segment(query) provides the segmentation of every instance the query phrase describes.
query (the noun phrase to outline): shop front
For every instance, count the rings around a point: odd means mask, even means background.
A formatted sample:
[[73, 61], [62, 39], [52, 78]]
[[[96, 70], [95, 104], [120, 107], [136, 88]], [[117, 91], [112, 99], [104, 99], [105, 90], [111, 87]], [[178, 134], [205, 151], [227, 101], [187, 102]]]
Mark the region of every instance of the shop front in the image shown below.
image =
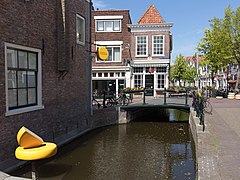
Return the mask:
[[156, 97], [157, 96], [159, 91], [163, 91], [165, 89], [163, 88], [168, 88], [169, 80], [168, 81], [169, 75], [169, 64], [150, 64], [145, 63], [147, 64], [134, 64], [133, 67], [133, 76], [132, 80], [133, 88], [145, 88], [147, 97], [148, 96], [152, 96]]

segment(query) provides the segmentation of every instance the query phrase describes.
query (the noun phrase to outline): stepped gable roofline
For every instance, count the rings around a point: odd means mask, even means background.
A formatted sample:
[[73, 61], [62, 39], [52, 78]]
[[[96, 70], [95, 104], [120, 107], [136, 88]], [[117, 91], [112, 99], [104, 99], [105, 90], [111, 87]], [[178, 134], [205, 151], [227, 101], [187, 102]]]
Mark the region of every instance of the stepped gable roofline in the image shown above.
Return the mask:
[[145, 12], [140, 18], [137, 23], [138, 24], [160, 24], [165, 23], [165, 21], [162, 16], [161, 16], [159, 12], [155, 7], [154, 5], [150, 5], [148, 9]]
[[[196, 62], [196, 58], [193, 56], [187, 56], [185, 57], [186, 61], [192, 61], [194, 64]], [[204, 57], [199, 55], [198, 58], [198, 62], [204, 61]]]

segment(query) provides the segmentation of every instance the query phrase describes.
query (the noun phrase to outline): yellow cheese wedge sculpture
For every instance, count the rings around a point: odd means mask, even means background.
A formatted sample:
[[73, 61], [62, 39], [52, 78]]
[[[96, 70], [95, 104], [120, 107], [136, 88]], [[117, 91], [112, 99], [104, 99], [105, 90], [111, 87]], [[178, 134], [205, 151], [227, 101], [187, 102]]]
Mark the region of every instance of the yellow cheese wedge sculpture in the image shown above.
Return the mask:
[[19, 145], [24, 148], [30, 148], [39, 146], [43, 144], [43, 139], [31, 131], [24, 127], [22, 127], [19, 131], [17, 135], [17, 140]]
[[44, 142], [42, 138], [37, 135], [25, 127], [22, 127], [19, 131], [17, 135], [17, 140], [19, 145], [20, 145], [15, 151], [15, 157], [21, 160], [36, 160], [43, 159], [51, 157], [57, 153], [57, 145], [53, 143], [48, 142]]

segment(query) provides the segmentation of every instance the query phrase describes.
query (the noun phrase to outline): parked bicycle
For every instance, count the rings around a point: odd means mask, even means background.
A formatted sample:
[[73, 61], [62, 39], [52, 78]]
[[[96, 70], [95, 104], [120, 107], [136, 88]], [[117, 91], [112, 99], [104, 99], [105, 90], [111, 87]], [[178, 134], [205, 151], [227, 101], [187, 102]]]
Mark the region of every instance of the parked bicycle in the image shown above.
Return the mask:
[[127, 95], [126, 93], [123, 93], [119, 94], [119, 96], [117, 100], [120, 105], [126, 105], [127, 107], [128, 103], [129, 105], [130, 99]]
[[[201, 95], [203, 106], [203, 110], [205, 113], [212, 114], [212, 109], [213, 111], [212, 105], [211, 105], [209, 97], [207, 97], [203, 94], [205, 93], [200, 93]], [[192, 106], [194, 106], [194, 101], [196, 101], [197, 96], [195, 91], [192, 92], [193, 101]]]
[[105, 102], [106, 106], [122, 105], [128, 105], [130, 101], [130, 97], [128, 97], [126, 93], [120, 93], [117, 98], [113, 96], [110, 96], [106, 98], [106, 104]]
[[203, 109], [205, 113], [212, 114], [212, 109], [213, 109], [211, 104], [208, 98], [203, 97], [203, 108], [205, 109]]
[[101, 104], [96, 100], [94, 96], [92, 98], [92, 104], [93, 108], [98, 109], [101, 107]]
[[106, 99], [106, 104], [105, 102], [106, 106], [113, 106], [118, 104], [118, 103], [117, 99], [113, 96], [108, 97]]

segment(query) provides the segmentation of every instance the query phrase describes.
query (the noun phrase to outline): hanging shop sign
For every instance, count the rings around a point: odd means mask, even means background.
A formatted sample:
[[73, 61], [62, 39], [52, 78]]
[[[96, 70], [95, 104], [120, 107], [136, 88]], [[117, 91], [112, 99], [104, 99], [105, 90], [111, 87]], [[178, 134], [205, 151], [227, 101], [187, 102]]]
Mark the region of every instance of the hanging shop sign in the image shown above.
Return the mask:
[[101, 47], [98, 47], [97, 56], [98, 58], [104, 61], [107, 60], [107, 59], [109, 55], [107, 48], [103, 46], [99, 46]]

